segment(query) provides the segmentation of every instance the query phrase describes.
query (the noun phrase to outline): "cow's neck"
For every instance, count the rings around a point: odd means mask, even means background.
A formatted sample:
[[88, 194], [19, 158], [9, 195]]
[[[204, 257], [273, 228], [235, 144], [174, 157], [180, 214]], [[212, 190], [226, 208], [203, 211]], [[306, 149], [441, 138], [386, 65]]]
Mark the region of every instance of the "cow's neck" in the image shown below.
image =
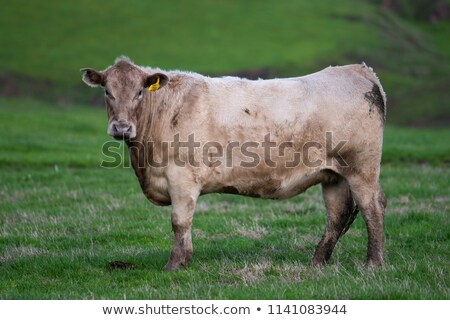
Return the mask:
[[[167, 113], [167, 106], [162, 98], [156, 95], [152, 96], [151, 95], [143, 101], [141, 111], [136, 116], [137, 120], [136, 127], [137, 137], [131, 141], [127, 141], [131, 164], [143, 190], [146, 190], [150, 183], [150, 175], [146, 174], [146, 169], [153, 160], [155, 150], [158, 151], [157, 146], [161, 144], [161, 137], [163, 121], [161, 114]], [[164, 107], [166, 110], [162, 110]]]

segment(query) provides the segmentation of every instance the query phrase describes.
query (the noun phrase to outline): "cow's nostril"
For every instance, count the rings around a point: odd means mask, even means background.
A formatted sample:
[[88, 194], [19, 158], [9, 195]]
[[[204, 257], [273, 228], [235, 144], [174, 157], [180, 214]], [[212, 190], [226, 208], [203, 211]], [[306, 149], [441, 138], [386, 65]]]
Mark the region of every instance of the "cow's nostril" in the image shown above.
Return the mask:
[[113, 124], [113, 130], [114, 132], [118, 132], [119, 131], [116, 125], [117, 124]]
[[127, 133], [131, 133], [132, 129], [132, 126], [129, 126], [128, 130], [127, 128]]

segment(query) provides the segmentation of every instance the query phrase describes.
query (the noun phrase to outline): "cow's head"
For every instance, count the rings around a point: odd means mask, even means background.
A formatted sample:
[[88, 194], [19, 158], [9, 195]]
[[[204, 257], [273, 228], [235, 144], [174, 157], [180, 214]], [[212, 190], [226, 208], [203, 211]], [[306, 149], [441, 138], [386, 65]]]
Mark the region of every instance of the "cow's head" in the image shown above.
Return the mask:
[[147, 91], [156, 91], [168, 82], [168, 77], [161, 73], [157, 73], [149, 74], [143, 69], [135, 65], [125, 58], [121, 58], [112, 66], [103, 71], [99, 71], [89, 68], [80, 69], [83, 73], [83, 81], [88, 85], [94, 87], [100, 86], [104, 88], [105, 92], [105, 102], [109, 121], [107, 134], [117, 139], [123, 139], [128, 140], [136, 137], [136, 132], [137, 116], [139, 108], [143, 108], [142, 103], [146, 94], [151, 94]]

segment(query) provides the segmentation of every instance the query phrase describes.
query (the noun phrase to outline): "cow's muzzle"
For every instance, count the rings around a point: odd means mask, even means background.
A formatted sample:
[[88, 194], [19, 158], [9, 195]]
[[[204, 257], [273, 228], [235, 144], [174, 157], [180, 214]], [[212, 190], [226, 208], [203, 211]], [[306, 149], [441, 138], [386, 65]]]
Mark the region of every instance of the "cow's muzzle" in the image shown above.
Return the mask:
[[116, 139], [121, 140], [128, 140], [136, 137], [136, 130], [134, 125], [130, 123], [119, 121], [113, 121], [109, 126], [108, 130], [108, 134]]

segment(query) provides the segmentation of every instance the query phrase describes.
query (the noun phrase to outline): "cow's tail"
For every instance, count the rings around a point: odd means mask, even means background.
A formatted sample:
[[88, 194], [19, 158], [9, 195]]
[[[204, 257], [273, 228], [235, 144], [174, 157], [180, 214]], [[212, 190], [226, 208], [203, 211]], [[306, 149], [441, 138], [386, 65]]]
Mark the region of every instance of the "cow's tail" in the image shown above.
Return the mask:
[[373, 83], [372, 91], [367, 93], [366, 97], [371, 100], [371, 103], [375, 104], [378, 108], [381, 114], [384, 121], [386, 120], [387, 106], [387, 101], [386, 94], [376, 74], [371, 67], [367, 66], [363, 61], [362, 66], [363, 72], [366, 78]]
[[349, 197], [349, 204], [347, 207], [347, 220], [344, 227], [341, 232], [340, 236], [344, 235], [349, 229], [351, 225], [354, 221], [356, 218], [359, 211], [359, 209], [357, 205], [356, 205], [351, 197]]

